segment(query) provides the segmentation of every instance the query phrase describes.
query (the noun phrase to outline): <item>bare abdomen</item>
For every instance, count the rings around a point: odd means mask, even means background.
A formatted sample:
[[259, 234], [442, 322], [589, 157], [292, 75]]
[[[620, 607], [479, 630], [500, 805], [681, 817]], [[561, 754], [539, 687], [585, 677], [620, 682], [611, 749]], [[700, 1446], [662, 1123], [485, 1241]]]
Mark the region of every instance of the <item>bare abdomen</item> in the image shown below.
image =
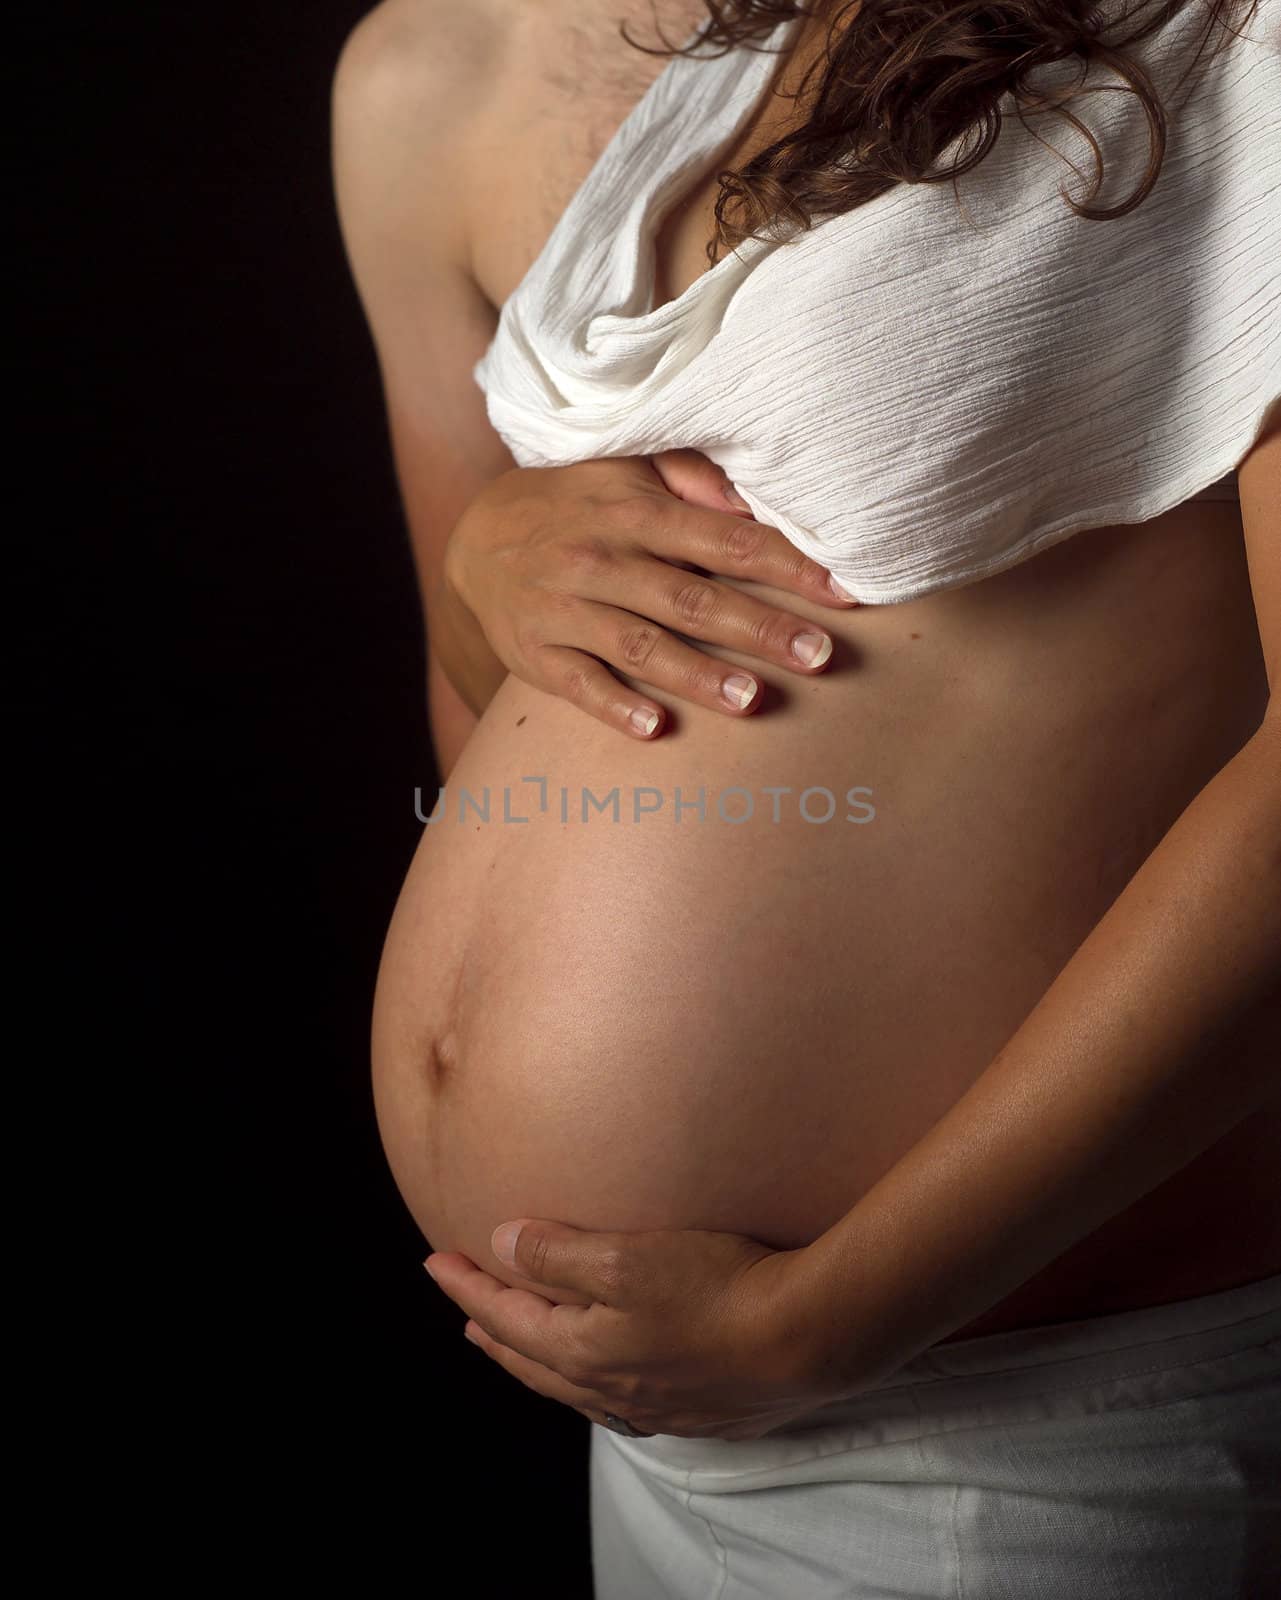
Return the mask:
[[[837, 1220], [954, 1102], [1013, 1032], [1178, 813], [1256, 726], [1266, 692], [1239, 554], [1203, 507], [1130, 530], [1100, 530], [972, 589], [890, 608], [821, 614], [841, 641], [831, 672], [814, 681], [778, 678], [786, 701], [742, 723], [681, 707], [679, 734], [641, 746], [509, 678], [479, 722], [412, 865], [387, 939], [375, 1010], [373, 1079], [383, 1143], [402, 1194], [434, 1250], [460, 1249], [500, 1277], [487, 1245], [493, 1226], [515, 1215], [548, 1216], [589, 1228], [703, 1227], [746, 1233], [781, 1248], [804, 1245]], [[1193, 1200], [1202, 1218], [1233, 1209], [1223, 1172]], [[1204, 1270], [1185, 1252], [1176, 1266], [1198, 1286], [1224, 1262], [1207, 1244]], [[1077, 1258], [1074, 1315], [1089, 1314], [1090, 1276]], [[1137, 1250], [1124, 1279], [1142, 1297], [1145, 1265]]]

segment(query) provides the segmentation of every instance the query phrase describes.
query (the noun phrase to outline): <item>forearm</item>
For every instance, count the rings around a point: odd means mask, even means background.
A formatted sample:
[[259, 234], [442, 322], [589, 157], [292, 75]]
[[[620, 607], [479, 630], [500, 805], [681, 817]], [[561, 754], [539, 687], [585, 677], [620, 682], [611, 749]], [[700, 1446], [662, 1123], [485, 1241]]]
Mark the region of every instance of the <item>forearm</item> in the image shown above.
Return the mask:
[[1074, 1244], [1189, 1163], [1281, 1090], [1279, 1063], [1221, 1048], [1235, 1026], [1259, 1009], [1281, 1010], [1281, 719], [1271, 718], [1186, 808], [999, 1055], [932, 1130], [805, 1253], [802, 1287], [788, 1313], [819, 1365], [844, 1369], [854, 1387], [872, 1382], [981, 1314]]
[[478, 621], [442, 575], [436, 579], [425, 602], [428, 639], [431, 651], [452, 688], [468, 710], [475, 716], [480, 716], [507, 675], [507, 670], [491, 648]]
[[427, 682], [428, 698], [428, 724], [438, 777], [441, 782], [447, 782], [459, 757], [476, 726], [478, 719], [457, 693], [431, 650], [429, 641]]

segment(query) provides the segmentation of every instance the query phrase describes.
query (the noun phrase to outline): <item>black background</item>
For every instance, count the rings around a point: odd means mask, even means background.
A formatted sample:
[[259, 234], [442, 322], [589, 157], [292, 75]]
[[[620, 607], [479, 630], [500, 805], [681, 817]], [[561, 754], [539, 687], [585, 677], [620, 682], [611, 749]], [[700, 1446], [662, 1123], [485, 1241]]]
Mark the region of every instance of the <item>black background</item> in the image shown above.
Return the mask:
[[36, 645], [25, 698], [54, 839], [30, 944], [56, 953], [57, 1008], [39, 1018], [66, 1126], [87, 1154], [43, 1170], [68, 1203], [50, 1272], [76, 1288], [68, 1361], [111, 1424], [96, 1431], [95, 1496], [118, 1487], [138, 1508], [113, 1534], [132, 1559], [193, 1516], [201, 1526], [178, 1551], [183, 1567], [270, 1562], [280, 1577], [354, 1542], [367, 1569], [393, 1555], [418, 1592], [508, 1596], [535, 1582], [565, 1597], [589, 1594], [585, 1419], [527, 1390], [461, 1338], [464, 1318], [422, 1272], [426, 1249], [383, 1164], [369, 1086], [368, 1019], [382, 936], [418, 835], [412, 787], [436, 782], [427, 741], [421, 622], [372, 347], [341, 250], [329, 166], [329, 87], [342, 42], [367, 5], [242, 3], [41, 12], [18, 45], [25, 244], [18, 310], [31, 340], [25, 420], [41, 460], [31, 540], [37, 575], [19, 590]]

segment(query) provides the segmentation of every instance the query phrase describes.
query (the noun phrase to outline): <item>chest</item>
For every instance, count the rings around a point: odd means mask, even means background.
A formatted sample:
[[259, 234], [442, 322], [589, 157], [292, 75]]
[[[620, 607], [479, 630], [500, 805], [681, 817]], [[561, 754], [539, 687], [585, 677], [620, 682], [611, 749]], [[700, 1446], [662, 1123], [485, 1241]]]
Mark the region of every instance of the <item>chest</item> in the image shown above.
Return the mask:
[[[549, 26], [517, 81], [499, 98], [502, 112], [489, 140], [494, 159], [485, 164], [486, 182], [469, 200], [467, 222], [473, 277], [491, 304], [499, 307], [519, 284], [543, 248], [551, 231], [618, 128], [671, 58], [643, 54], [604, 28]], [[707, 248], [715, 233], [715, 206], [721, 190], [716, 171], [742, 165], [800, 118], [794, 92], [820, 41], [813, 32], [802, 34], [787, 60], [781, 60], [753, 117], [707, 172], [692, 174], [684, 192], [666, 209], [654, 236], [654, 306], [677, 297], [709, 266]], [[683, 40], [706, 15], [704, 0], [668, 0], [659, 10], [668, 40]], [[633, 24], [628, 31], [642, 43], [652, 42], [646, 28]]]
[[[717, 173], [728, 168], [738, 170], [787, 131], [805, 120], [798, 98], [804, 78], [814, 64], [824, 33], [812, 26], [802, 29], [791, 52], [777, 63], [756, 110], [730, 146], [716, 158], [709, 170], [692, 177], [685, 190], [665, 212], [653, 236], [654, 270], [652, 305], [657, 308], [682, 295], [713, 263], [709, 258], [709, 247], [716, 234], [715, 208], [722, 189]], [[812, 76], [806, 88], [812, 92], [816, 82]], [[717, 246], [716, 259], [724, 255], [724, 247]]]
[[[504, 303], [543, 249], [552, 229], [624, 120], [671, 59], [631, 47], [617, 32], [619, 17], [594, 17], [587, 7], [579, 17], [558, 16], [552, 7], [527, 34], [495, 95], [482, 129], [473, 134], [473, 181], [460, 201], [473, 278], [494, 308]], [[707, 14], [703, 0], [657, 0], [657, 18], [668, 41], [682, 41]], [[625, 14], [628, 34], [646, 47], [660, 42], [634, 3]]]

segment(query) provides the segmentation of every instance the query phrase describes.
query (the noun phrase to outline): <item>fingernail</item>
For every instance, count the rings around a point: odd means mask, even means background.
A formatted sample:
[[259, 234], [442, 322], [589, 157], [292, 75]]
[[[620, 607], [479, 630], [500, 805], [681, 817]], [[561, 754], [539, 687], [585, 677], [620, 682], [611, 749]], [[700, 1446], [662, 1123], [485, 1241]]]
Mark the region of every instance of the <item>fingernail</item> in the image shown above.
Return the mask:
[[794, 637], [792, 644], [792, 653], [805, 666], [820, 666], [828, 660], [832, 651], [832, 641], [827, 635], [817, 633], [805, 632]]
[[425, 1269], [434, 1282], [438, 1282], [436, 1271], [431, 1262], [431, 1258], [424, 1262]]
[[755, 680], [742, 674], [731, 674], [722, 681], [721, 692], [726, 701], [737, 709], [744, 709], [753, 699], [757, 686]]
[[473, 1327], [469, 1323], [464, 1330], [464, 1337], [469, 1341], [475, 1344], [479, 1343], [477, 1335]]
[[828, 581], [829, 588], [836, 597], [843, 600], [855, 600], [855, 597], [846, 590], [836, 579], [833, 575], [829, 574]]
[[728, 503], [736, 509], [750, 513], [751, 508], [747, 501], [734, 489], [727, 485], [724, 490], [724, 494]]
[[643, 736], [647, 737], [653, 734], [659, 723], [659, 717], [657, 713], [651, 710], [636, 709], [631, 712], [629, 719], [634, 729]]
[[521, 1223], [505, 1223], [494, 1230], [491, 1240], [491, 1246], [497, 1258], [509, 1265], [515, 1265], [516, 1242], [521, 1231]]

